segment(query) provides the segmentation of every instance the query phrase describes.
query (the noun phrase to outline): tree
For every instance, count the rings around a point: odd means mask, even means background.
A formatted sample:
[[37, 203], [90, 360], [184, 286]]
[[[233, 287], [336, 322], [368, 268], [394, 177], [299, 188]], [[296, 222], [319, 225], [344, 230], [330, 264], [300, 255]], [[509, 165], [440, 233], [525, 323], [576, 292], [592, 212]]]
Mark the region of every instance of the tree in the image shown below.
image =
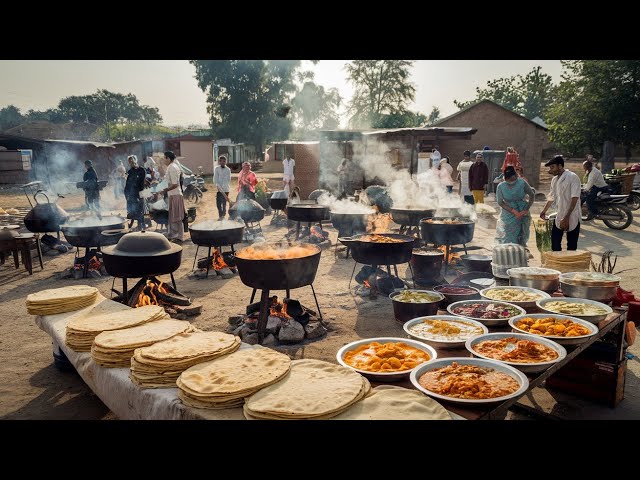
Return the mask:
[[433, 106], [432, 110], [427, 119], [427, 125], [431, 125], [440, 119], [440, 111], [438, 107], [437, 106]]
[[339, 116], [338, 112], [342, 99], [337, 88], [332, 88], [327, 90], [322, 86], [316, 84], [311, 80], [307, 80], [293, 99], [291, 112], [294, 129], [293, 137], [297, 139], [313, 139], [317, 138], [317, 133], [313, 130], [324, 129], [336, 129], [339, 125]]
[[563, 70], [562, 80], [558, 88], [558, 99], [549, 112], [548, 123], [552, 140], [569, 154], [579, 154], [587, 150], [597, 156], [602, 154], [602, 169], [607, 170], [613, 169], [613, 145], [618, 144], [630, 148], [640, 145], [640, 60], [579, 60], [562, 62]]
[[196, 69], [196, 77], [199, 87], [206, 93], [211, 126], [215, 137], [230, 137], [237, 142], [249, 143], [256, 146], [257, 151], [262, 152], [266, 143], [274, 140], [287, 139], [291, 130], [291, 121], [288, 117], [292, 100], [296, 92], [295, 77], [296, 71], [300, 66], [301, 61], [245, 60], [190, 60]]
[[524, 76], [520, 75], [504, 78], [500, 78], [487, 82], [487, 88], [483, 89], [476, 87], [476, 98], [465, 102], [454, 100], [454, 105], [461, 109], [484, 99], [488, 99], [529, 119], [537, 117], [546, 118], [547, 110], [554, 100], [555, 90], [551, 76], [542, 72], [541, 67], [537, 66]]
[[349, 82], [353, 83], [355, 90], [349, 106], [350, 124], [354, 127], [364, 128], [376, 124], [381, 116], [402, 113], [406, 111], [406, 107], [415, 97], [415, 88], [409, 80], [412, 61], [398, 60], [356, 60], [346, 66]]
[[1, 109], [0, 110], [0, 131], [6, 130], [24, 123], [24, 118], [19, 109], [13, 105], [9, 105]]
[[405, 110], [405, 111], [384, 115], [379, 115], [371, 127], [376, 128], [408, 128], [413, 127], [415, 128], [420, 127], [427, 122], [427, 117], [422, 113]]

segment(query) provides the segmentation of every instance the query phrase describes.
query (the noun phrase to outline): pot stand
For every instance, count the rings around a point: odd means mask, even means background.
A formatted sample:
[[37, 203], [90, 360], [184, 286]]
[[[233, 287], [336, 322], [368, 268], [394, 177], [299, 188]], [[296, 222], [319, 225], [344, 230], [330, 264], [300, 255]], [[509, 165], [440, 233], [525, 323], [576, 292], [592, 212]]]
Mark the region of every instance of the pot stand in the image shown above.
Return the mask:
[[[122, 291], [123, 304], [127, 305], [129, 300], [128, 294], [127, 277], [122, 277], [123, 293]], [[173, 287], [177, 292], [177, 288], [173, 273], [170, 273], [171, 282], [172, 282]], [[119, 293], [113, 289], [113, 285], [115, 284], [115, 276], [112, 283], [112, 292]], [[152, 278], [154, 276], [145, 276], [144, 279]], [[129, 278], [135, 278], [134, 276]]]
[[[270, 290], [266, 289], [261, 290], [260, 309], [257, 326], [259, 341], [262, 342], [266, 328], [267, 322], [269, 315], [270, 302], [271, 302]], [[320, 323], [324, 325], [324, 322], [312, 282], [308, 285], [311, 287], [315, 302]], [[257, 290], [258, 289], [254, 288], [249, 303], [250, 304], [254, 303], [254, 301]], [[286, 298], [290, 298], [290, 289], [286, 289]]]
[[[209, 244], [208, 249], [207, 259], [211, 258], [211, 251], [212, 247], [220, 249], [219, 250], [220, 255], [222, 255], [222, 246], [215, 247]], [[196, 251], [192, 268], [192, 272], [195, 269], [196, 262], [198, 258], [198, 253], [200, 245], [197, 245], [197, 247]], [[211, 262], [207, 261], [207, 269], [206, 276], [208, 279], [209, 272], [211, 268]], [[235, 254], [234, 245], [232, 244], [230, 245], [231, 251], [234, 255]], [[174, 287], [175, 289], [175, 284]]]
[[[295, 240], [297, 241], [298, 240], [300, 235], [301, 223], [307, 223], [308, 230], [310, 233], [310, 229], [313, 222], [305, 222], [297, 221], [296, 232]], [[322, 232], [323, 229], [322, 224], [322, 220], [321, 220], [317, 222], [319, 226]]]
[[[90, 253], [94, 248], [96, 252], [101, 252], [100, 246], [95, 247], [87, 246], [85, 248], [85, 252], [83, 260], [83, 278], [87, 278], [88, 274], [88, 266], [90, 258], [91, 258]], [[76, 247], [75, 258], [80, 257], [80, 247]], [[75, 260], [74, 258], [74, 264]]]
[[250, 221], [244, 221], [245, 225], [245, 228], [243, 236], [243, 242], [248, 242], [248, 235], [257, 235], [258, 233], [262, 234], [262, 227], [261, 229], [260, 221], [256, 222]]

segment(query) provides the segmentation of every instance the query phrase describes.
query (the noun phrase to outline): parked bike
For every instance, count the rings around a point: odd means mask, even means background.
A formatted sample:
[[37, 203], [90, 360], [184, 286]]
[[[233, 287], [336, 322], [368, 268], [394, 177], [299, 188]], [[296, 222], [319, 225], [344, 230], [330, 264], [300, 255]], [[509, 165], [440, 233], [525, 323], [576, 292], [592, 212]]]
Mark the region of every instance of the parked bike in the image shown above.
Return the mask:
[[[596, 202], [597, 212], [594, 218], [596, 220], [602, 220], [607, 227], [617, 230], [623, 230], [630, 226], [633, 220], [633, 215], [631, 211], [626, 205], [629, 195], [618, 195], [605, 192], [600, 192], [596, 198]], [[583, 212], [583, 220], [585, 220], [588, 212], [586, 202], [587, 193], [583, 191], [581, 194], [581, 200]]]

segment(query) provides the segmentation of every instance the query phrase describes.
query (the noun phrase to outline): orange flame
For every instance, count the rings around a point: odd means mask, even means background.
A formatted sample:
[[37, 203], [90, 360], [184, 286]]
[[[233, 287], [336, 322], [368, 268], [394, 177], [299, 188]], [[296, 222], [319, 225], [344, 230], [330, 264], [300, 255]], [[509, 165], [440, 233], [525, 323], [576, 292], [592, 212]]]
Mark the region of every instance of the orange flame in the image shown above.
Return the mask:
[[215, 270], [221, 270], [229, 267], [229, 265], [225, 263], [223, 257], [218, 248], [215, 248], [213, 254], [212, 261], [212, 265]]
[[[169, 292], [164, 286], [163, 281], [158, 284], [150, 280], [146, 280], [146, 286], [139, 295], [136, 303], [134, 306], [134, 308], [150, 305], [160, 305], [161, 303], [157, 298], [155, 294], [158, 292], [165, 294]], [[144, 292], [148, 292], [148, 294]]]
[[287, 312], [287, 304], [280, 302], [276, 300], [271, 304], [270, 311], [269, 315], [284, 318], [292, 318]]
[[[447, 263], [451, 264], [455, 264], [460, 257], [460, 254], [456, 253], [455, 253], [450, 249], [449, 255], [447, 259], [446, 258]], [[443, 245], [438, 247], [438, 250], [442, 251], [446, 256], [446, 246]]]
[[369, 281], [365, 279], [363, 283], [366, 288], [371, 289], [371, 285]]

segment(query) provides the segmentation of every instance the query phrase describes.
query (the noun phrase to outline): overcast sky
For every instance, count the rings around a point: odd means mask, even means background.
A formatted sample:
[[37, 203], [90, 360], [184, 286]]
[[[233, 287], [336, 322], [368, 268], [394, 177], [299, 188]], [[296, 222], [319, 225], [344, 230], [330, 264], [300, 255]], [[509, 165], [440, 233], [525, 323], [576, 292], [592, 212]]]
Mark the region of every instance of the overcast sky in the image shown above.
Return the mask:
[[[39, 61], [12, 61], [0, 60], [0, 109], [13, 103], [25, 114], [28, 109], [43, 110], [55, 107], [63, 97], [95, 93], [99, 88], [125, 94], [134, 93], [142, 104], [159, 108], [165, 125], [208, 124], [204, 92], [200, 90], [194, 77], [195, 69], [185, 60], [107, 60], [85, 61], [80, 60], [64, 61], [47, 60]], [[485, 87], [487, 82], [492, 79], [527, 73], [534, 67], [538, 65], [558, 83], [560, 79], [561, 65], [559, 60], [451, 60], [421, 60], [414, 63], [411, 80], [416, 85], [416, 99], [409, 109], [429, 114], [434, 106], [438, 107], [443, 117], [456, 112], [453, 100], [468, 100], [475, 97], [475, 87]], [[348, 62], [343, 60], [323, 60], [314, 67], [309, 61], [303, 64], [316, 72], [315, 82], [328, 88], [337, 87], [347, 102], [352, 94], [352, 85], [347, 83], [344, 65]]]

